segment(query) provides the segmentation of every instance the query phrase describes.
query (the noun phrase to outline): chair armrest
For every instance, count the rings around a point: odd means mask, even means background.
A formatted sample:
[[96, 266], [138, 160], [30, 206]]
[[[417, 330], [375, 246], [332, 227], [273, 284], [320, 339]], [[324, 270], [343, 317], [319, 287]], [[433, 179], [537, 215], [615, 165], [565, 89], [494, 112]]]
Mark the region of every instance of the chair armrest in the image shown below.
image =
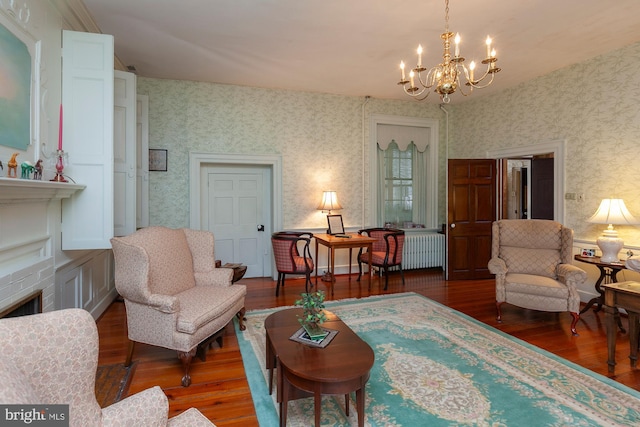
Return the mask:
[[558, 264], [556, 271], [557, 271], [557, 275], [560, 281], [568, 285], [571, 284], [575, 286], [585, 282], [587, 278], [586, 272], [580, 268], [574, 265], [570, 264]]
[[151, 294], [148, 299], [144, 304], [149, 306], [164, 313], [173, 313], [178, 312], [180, 308], [179, 304], [179, 300], [174, 296], [170, 295], [156, 294]]
[[210, 271], [206, 272], [198, 272], [194, 273], [195, 281], [197, 286], [231, 286], [232, 282], [233, 274], [233, 269], [227, 268], [215, 268]]
[[167, 426], [169, 406], [167, 397], [159, 386], [155, 386], [144, 390], [102, 409], [103, 426], [123, 426], [127, 425], [152, 426]]
[[500, 258], [491, 258], [489, 261], [488, 265], [489, 271], [493, 274], [499, 275], [500, 274], [504, 274], [508, 271], [505, 261]]

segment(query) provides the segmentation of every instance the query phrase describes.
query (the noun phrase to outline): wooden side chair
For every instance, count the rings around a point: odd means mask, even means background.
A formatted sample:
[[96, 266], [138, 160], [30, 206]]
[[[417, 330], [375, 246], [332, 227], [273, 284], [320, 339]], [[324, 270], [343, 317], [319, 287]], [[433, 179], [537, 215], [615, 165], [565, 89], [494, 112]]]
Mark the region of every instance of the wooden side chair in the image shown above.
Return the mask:
[[305, 292], [309, 292], [309, 288], [313, 286], [311, 283], [311, 273], [314, 269], [314, 263], [310, 251], [310, 243], [313, 233], [283, 231], [285, 232], [277, 232], [272, 234], [272, 244], [276, 267], [278, 271], [278, 278], [276, 288], [276, 296], [278, 296], [280, 286], [284, 287], [285, 277], [286, 274], [304, 274], [306, 277], [305, 288]]
[[359, 270], [358, 282], [362, 274], [362, 264], [368, 264], [370, 257], [372, 266], [384, 269], [385, 281], [384, 291], [388, 289], [388, 271], [390, 267], [398, 266], [400, 271], [403, 285], [404, 285], [404, 276], [402, 267], [403, 251], [405, 235], [404, 231], [399, 229], [385, 228], [370, 228], [357, 231], [361, 235], [365, 235], [376, 239], [372, 246], [372, 252], [370, 253], [363, 248], [360, 249], [357, 257]]

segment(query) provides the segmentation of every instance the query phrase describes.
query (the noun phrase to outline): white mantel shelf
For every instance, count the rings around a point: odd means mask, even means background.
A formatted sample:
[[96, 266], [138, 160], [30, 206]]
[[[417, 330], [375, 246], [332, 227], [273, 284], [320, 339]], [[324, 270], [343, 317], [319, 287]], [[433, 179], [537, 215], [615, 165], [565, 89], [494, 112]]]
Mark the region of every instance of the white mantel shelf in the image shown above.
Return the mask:
[[0, 204], [41, 201], [68, 198], [77, 191], [83, 190], [87, 186], [72, 183], [68, 183], [10, 178], [0, 178]]

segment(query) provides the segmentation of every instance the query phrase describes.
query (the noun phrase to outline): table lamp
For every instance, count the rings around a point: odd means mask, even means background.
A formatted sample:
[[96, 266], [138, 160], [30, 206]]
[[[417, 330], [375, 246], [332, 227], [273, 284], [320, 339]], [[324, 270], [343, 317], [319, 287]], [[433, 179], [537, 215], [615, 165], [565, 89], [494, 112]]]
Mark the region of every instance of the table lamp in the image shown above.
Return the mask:
[[342, 207], [338, 201], [336, 191], [330, 190], [326, 190], [328, 191], [323, 191], [322, 199], [320, 203], [317, 208], [317, 209], [330, 214], [332, 210], [342, 209]]
[[637, 224], [638, 222], [631, 214], [626, 207], [623, 199], [603, 199], [597, 211], [588, 221], [589, 223], [604, 224], [608, 224], [607, 229], [603, 230], [603, 234], [597, 239], [596, 243], [602, 252], [601, 261], [606, 263], [619, 262], [618, 254], [623, 246], [623, 240], [618, 237], [617, 230], [614, 229], [613, 224], [618, 225]]
[[[317, 209], [330, 215], [332, 210], [342, 209], [342, 207], [338, 201], [336, 191], [332, 190], [323, 191], [322, 199]], [[328, 271], [324, 273], [321, 279], [322, 281], [329, 282], [334, 280], [332, 274]], [[327, 229], [327, 234], [329, 231]]]

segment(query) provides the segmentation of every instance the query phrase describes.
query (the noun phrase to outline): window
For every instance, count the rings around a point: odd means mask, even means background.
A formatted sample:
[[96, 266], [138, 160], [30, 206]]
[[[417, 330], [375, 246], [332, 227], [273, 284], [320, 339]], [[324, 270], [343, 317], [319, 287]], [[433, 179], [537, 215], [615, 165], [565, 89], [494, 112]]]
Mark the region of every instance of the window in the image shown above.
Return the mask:
[[413, 199], [412, 152], [410, 148], [405, 151], [400, 151], [396, 143], [392, 142], [386, 150], [379, 150], [379, 155], [383, 156], [384, 168], [384, 199], [382, 200], [384, 216], [383, 217], [383, 223], [393, 223], [396, 227], [413, 221], [412, 203]]
[[378, 226], [389, 225], [401, 228], [411, 228], [415, 226], [423, 226], [429, 229], [437, 229], [438, 198], [437, 185], [438, 166], [437, 159], [437, 120], [392, 116], [372, 115], [371, 139], [371, 209], [372, 223]]

